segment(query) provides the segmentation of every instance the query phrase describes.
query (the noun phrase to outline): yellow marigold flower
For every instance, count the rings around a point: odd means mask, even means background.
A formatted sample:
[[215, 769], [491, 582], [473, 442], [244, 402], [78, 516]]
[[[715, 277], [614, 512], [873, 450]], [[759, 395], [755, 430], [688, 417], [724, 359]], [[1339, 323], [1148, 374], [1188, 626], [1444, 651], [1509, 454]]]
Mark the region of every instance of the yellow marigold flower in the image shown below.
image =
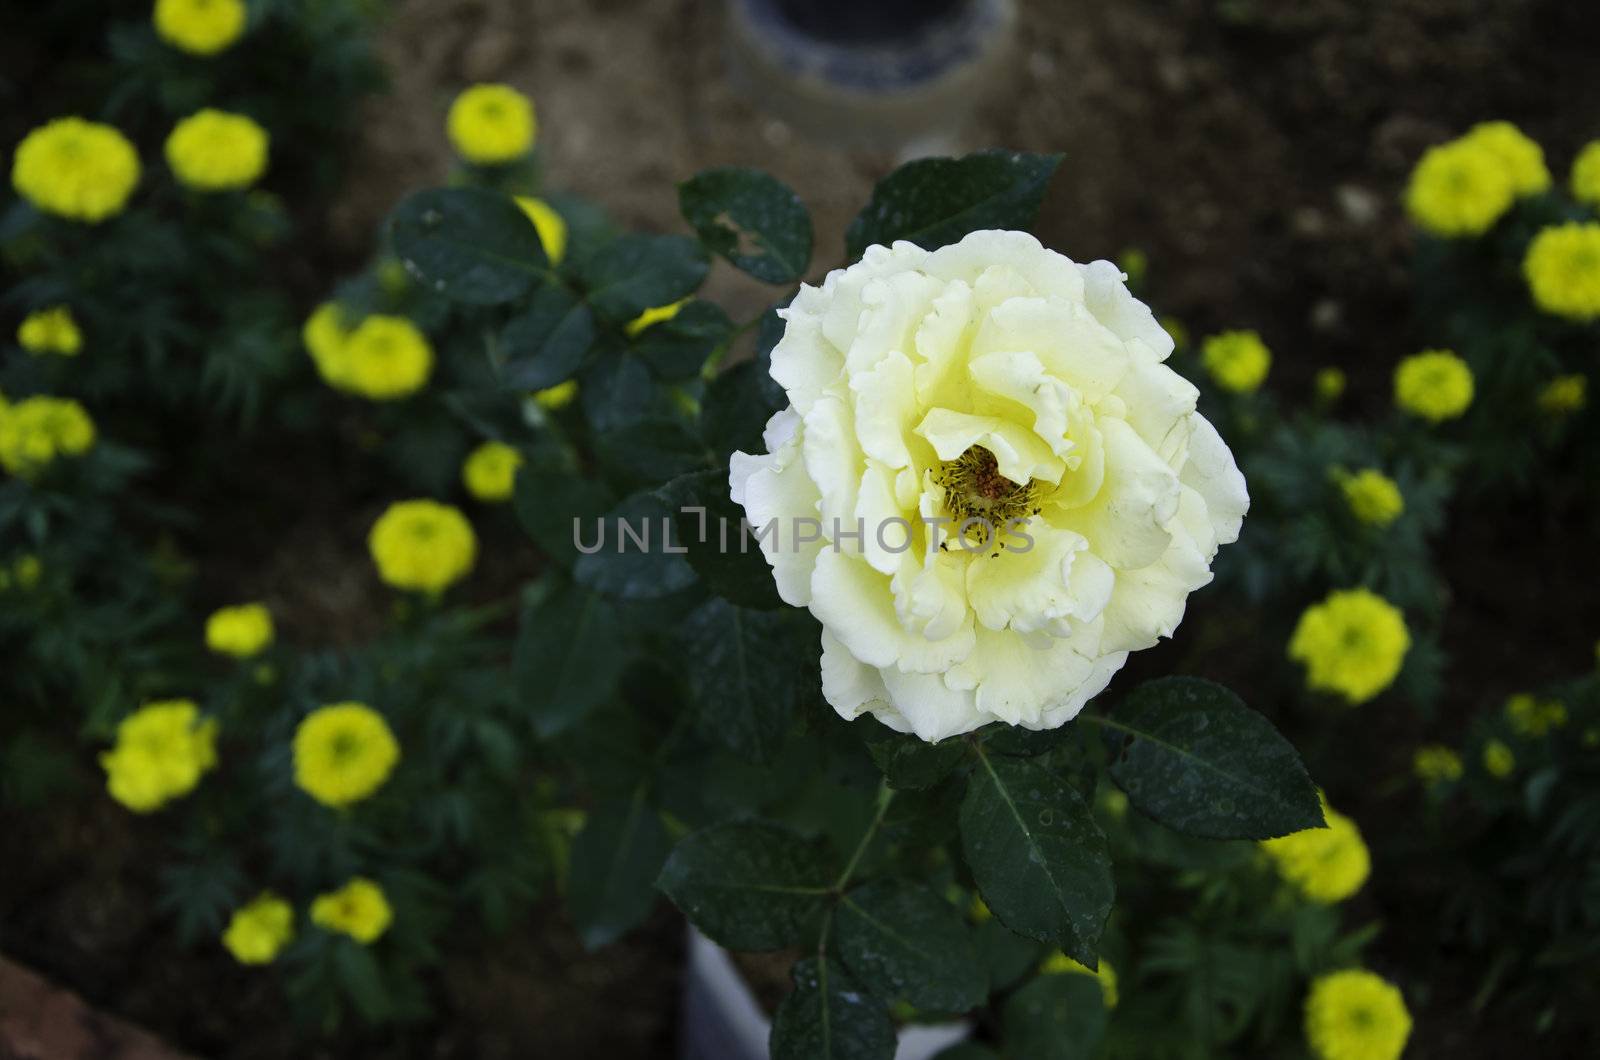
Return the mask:
[[1502, 779], [1512, 776], [1516, 767], [1515, 755], [1507, 744], [1498, 739], [1489, 739], [1482, 748], [1482, 761], [1485, 769], [1493, 778]]
[[1542, 148], [1515, 125], [1506, 121], [1491, 121], [1477, 124], [1462, 138], [1462, 142], [1475, 145], [1497, 159], [1510, 181], [1513, 192], [1518, 198], [1541, 193], [1549, 189], [1552, 183], [1551, 175], [1546, 165]]
[[673, 319], [692, 298], [688, 297], [672, 303], [647, 309], [625, 326], [625, 332], [630, 337], [636, 336], [648, 328], [658, 323]]
[[201, 110], [177, 123], [165, 142], [165, 157], [176, 178], [184, 185], [203, 192], [246, 189], [261, 176], [267, 165], [269, 138], [266, 130], [249, 117], [208, 108]]
[[1239, 393], [1250, 393], [1258, 389], [1267, 376], [1271, 361], [1271, 354], [1256, 332], [1251, 330], [1234, 330], [1207, 337], [1202, 344], [1201, 363], [1217, 384], [1227, 390]]
[[397, 588], [429, 592], [440, 592], [466, 575], [475, 563], [476, 539], [471, 524], [457, 508], [425, 499], [402, 501], [391, 505], [374, 524], [369, 535], [369, 549], [383, 581]]
[[11, 406], [0, 417], [0, 465], [14, 475], [30, 475], [59, 457], [81, 455], [93, 447], [96, 429], [86, 411], [75, 400], [36, 395]]
[[1503, 708], [1505, 714], [1513, 729], [1523, 735], [1543, 735], [1543, 729], [1534, 730], [1539, 725], [1538, 714], [1538, 701], [1530, 693], [1517, 693], [1508, 697]]
[[1085, 965], [1064, 953], [1057, 951], [1045, 961], [1040, 970], [1045, 974], [1079, 974], [1099, 979], [1106, 1008], [1116, 1008], [1119, 999], [1117, 975], [1112, 965], [1102, 957], [1096, 970], [1091, 970]]
[[1327, 904], [1343, 901], [1360, 890], [1370, 875], [1370, 854], [1359, 829], [1353, 820], [1332, 809], [1324, 798], [1322, 802], [1327, 827], [1309, 829], [1261, 842], [1260, 846], [1273, 862], [1279, 875], [1312, 901]]
[[365, 318], [349, 335], [343, 345], [345, 384], [350, 391], [373, 400], [392, 400], [410, 395], [424, 386], [430, 377], [433, 365], [433, 351], [426, 337], [407, 318], [387, 315], [372, 315]]
[[1342, 396], [1346, 388], [1347, 380], [1345, 373], [1337, 367], [1326, 367], [1317, 372], [1314, 381], [1314, 391], [1319, 400], [1326, 402], [1332, 402]]
[[534, 147], [537, 125], [533, 103], [527, 96], [504, 84], [477, 84], [458, 94], [451, 106], [447, 118], [447, 133], [457, 152], [469, 162], [482, 165], [503, 164], [525, 155]]
[[1307, 666], [1308, 687], [1343, 695], [1352, 706], [1368, 701], [1389, 686], [1398, 674], [1411, 642], [1402, 613], [1381, 597], [1363, 588], [1331, 592], [1322, 602], [1307, 609], [1300, 618], [1288, 646], [1289, 657]]
[[310, 913], [313, 923], [327, 931], [344, 934], [363, 944], [375, 942], [387, 930], [393, 919], [392, 909], [381, 887], [372, 880], [362, 877], [354, 877], [338, 890], [320, 895], [312, 903]]
[[271, 644], [274, 638], [274, 627], [270, 611], [259, 602], [220, 608], [210, 616], [206, 626], [206, 641], [208, 650], [241, 659], [249, 658], [258, 654]]
[[571, 404], [578, 394], [578, 384], [576, 380], [568, 380], [553, 387], [537, 391], [533, 396], [536, 403], [543, 408], [553, 411], [561, 409]]
[[153, 16], [153, 22], [158, 35], [172, 46], [195, 55], [209, 56], [224, 50], [238, 39], [245, 28], [247, 11], [244, 0], [156, 0]]
[[1462, 415], [1471, 404], [1474, 394], [1474, 380], [1470, 369], [1460, 357], [1448, 350], [1428, 350], [1403, 359], [1397, 367], [1394, 376], [1394, 392], [1396, 404], [1401, 410], [1436, 424]]
[[473, 450], [464, 462], [462, 469], [463, 482], [473, 497], [485, 502], [500, 502], [509, 499], [513, 492], [516, 472], [523, 463], [523, 457], [515, 448], [500, 442], [488, 441]]
[[1173, 341], [1175, 348], [1181, 350], [1187, 348], [1190, 338], [1187, 328], [1176, 317], [1166, 316], [1159, 319], [1159, 325]]
[[0, 592], [5, 592], [13, 587], [22, 591], [30, 590], [36, 585], [42, 576], [42, 563], [38, 557], [30, 553], [19, 556], [10, 567], [0, 566]]
[[1355, 969], [1336, 972], [1319, 977], [1312, 983], [1305, 1005], [1305, 1028], [1308, 1041], [1317, 1060], [1398, 1060], [1405, 1048], [1412, 1028], [1412, 1020], [1399, 990], [1392, 984], [1370, 972]]
[[1368, 468], [1352, 474], [1345, 474], [1340, 479], [1340, 486], [1350, 510], [1360, 522], [1379, 528], [1388, 527], [1404, 512], [1404, 499], [1396, 483], [1379, 470]]
[[81, 333], [68, 307], [59, 305], [35, 311], [27, 315], [17, 331], [18, 342], [27, 351], [34, 354], [52, 353], [67, 356], [77, 355], [80, 351], [82, 343]]
[[1529, 244], [1523, 263], [1523, 271], [1535, 304], [1545, 312], [1578, 322], [1589, 322], [1600, 318], [1600, 222], [1570, 222], [1542, 229]]
[[25, 591], [30, 590], [37, 585], [43, 575], [43, 563], [37, 555], [29, 553], [18, 557], [12, 567], [11, 576], [18, 588]]
[[348, 358], [346, 354], [346, 343], [351, 331], [346, 325], [343, 309], [335, 302], [330, 301], [319, 304], [305, 322], [302, 329], [302, 340], [319, 374], [329, 385], [339, 389], [348, 389], [349, 383]]
[[363, 703], [346, 702], [318, 707], [300, 722], [292, 739], [295, 783], [324, 806], [343, 807], [368, 797], [384, 783], [400, 758], [400, 747], [383, 716]]
[[1433, 784], [1459, 780], [1463, 774], [1463, 764], [1459, 755], [1451, 748], [1441, 745], [1425, 745], [1417, 749], [1413, 757], [1413, 769], [1416, 776], [1426, 784]]
[[1538, 404], [1542, 412], [1554, 416], [1563, 416], [1583, 409], [1586, 404], [1587, 378], [1577, 373], [1555, 377], [1541, 392], [1538, 398]]
[[1528, 693], [1519, 693], [1508, 697], [1504, 707], [1505, 714], [1514, 731], [1523, 736], [1542, 737], [1553, 729], [1564, 727], [1569, 719], [1566, 705], [1558, 700], [1540, 700]]
[[542, 199], [524, 196], [515, 196], [514, 200], [534, 226], [547, 257], [552, 264], [559, 264], [564, 257], [568, 235], [567, 225], [562, 216]]
[[121, 212], [139, 179], [140, 163], [133, 145], [114, 127], [73, 117], [56, 119], [30, 132], [15, 150], [11, 180], [16, 191], [40, 210], [75, 220], [97, 223]]
[[114, 746], [98, 758], [107, 775], [107, 788], [112, 797], [134, 812], [150, 812], [196, 788], [202, 774], [215, 766], [215, 737], [217, 725], [214, 719], [201, 720], [197, 706], [192, 700], [171, 700], [150, 703], [124, 718], [118, 727]]
[[294, 911], [289, 902], [267, 890], [246, 905], [234, 911], [222, 936], [222, 943], [239, 963], [249, 965], [269, 964], [292, 939], [294, 934]]
[[1589, 143], [1581, 149], [1572, 166], [1569, 184], [1573, 197], [1580, 202], [1595, 206], [1600, 206], [1600, 139]]
[[1405, 196], [1408, 213], [1418, 226], [1437, 236], [1452, 237], [1478, 235], [1488, 230], [1511, 206], [1516, 195], [1513, 180], [1499, 157], [1481, 144], [1462, 139], [1428, 149], [1413, 171]]

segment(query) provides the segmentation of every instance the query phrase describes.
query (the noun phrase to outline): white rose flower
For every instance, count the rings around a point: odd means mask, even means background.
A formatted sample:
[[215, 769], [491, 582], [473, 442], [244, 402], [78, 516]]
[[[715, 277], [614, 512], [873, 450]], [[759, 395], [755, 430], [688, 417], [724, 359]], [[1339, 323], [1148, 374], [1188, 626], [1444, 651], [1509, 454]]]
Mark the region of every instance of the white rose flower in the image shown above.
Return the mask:
[[729, 488], [757, 532], [774, 523], [760, 543], [784, 601], [809, 608], [823, 626], [821, 667], [824, 696], [847, 720], [869, 711], [888, 726], [932, 742], [997, 720], [1038, 730], [1062, 725], [1103, 689], [1130, 653], [1174, 632], [1190, 592], [1208, 583], [1217, 547], [1236, 540], [1249, 503], [1244, 480], [1216, 429], [1196, 412], [1196, 388], [1163, 364], [1174, 344], [1110, 262], [1075, 263], [1021, 232], [979, 231], [931, 253], [908, 242], [869, 247], [860, 263], [830, 273], [820, 287], [803, 286], [787, 310], [785, 335], [772, 352], [771, 371], [792, 402], [765, 426], [765, 455], [732, 454]]

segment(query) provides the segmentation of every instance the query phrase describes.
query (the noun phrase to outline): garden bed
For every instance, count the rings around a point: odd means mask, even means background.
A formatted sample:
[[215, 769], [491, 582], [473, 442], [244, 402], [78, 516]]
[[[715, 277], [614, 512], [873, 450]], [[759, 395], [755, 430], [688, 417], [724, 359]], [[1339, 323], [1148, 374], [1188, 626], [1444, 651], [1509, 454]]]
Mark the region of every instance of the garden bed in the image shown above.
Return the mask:
[[[1352, 382], [1340, 412], [1373, 417], [1390, 406], [1391, 364], [1434, 342], [1412, 313], [1412, 236], [1399, 193], [1423, 149], [1486, 118], [1512, 119], [1563, 159], [1595, 133], [1593, 114], [1573, 102], [1600, 98], [1600, 20], [1572, 5], [1423, 0], [1392, 4], [1222, 2], [1071, 4], [1024, 0], [1019, 61], [960, 146], [1064, 152], [1035, 230], [1044, 243], [1082, 261], [1139, 250], [1151, 264], [1140, 296], [1196, 333], [1254, 327], [1276, 351], [1272, 389], [1300, 401], [1318, 368], [1336, 364]], [[274, 983], [210, 945], [180, 946], [159, 900], [159, 869], [144, 856], [163, 839], [160, 819], [135, 818], [97, 794], [105, 779], [83, 748], [64, 742], [52, 749], [74, 763], [51, 805], [0, 827], [0, 913], [4, 954], [184, 1051], [239, 1060], [284, 1056], [664, 1058], [676, 1047], [685, 952], [682, 917], [663, 901], [641, 927], [592, 952], [552, 894], [507, 933], [450, 939], [450, 957], [425, 977], [434, 1011], [420, 1022], [376, 1031], [353, 1024], [312, 1047]], [[545, 184], [590, 195], [627, 228], [681, 232], [676, 182], [709, 165], [758, 165], [790, 184], [812, 212], [819, 240], [810, 275], [847, 263], [840, 234], [896, 158], [810, 142], [747, 105], [724, 79], [719, 5], [572, 0], [533, 7], [504, 0], [410, 0], [390, 14], [378, 46], [393, 79], [391, 93], [368, 101], [343, 192], [288, 277], [300, 297], [317, 297], [364, 260], [383, 218], [413, 189], [444, 184], [453, 161], [439, 115], [465, 82], [508, 80], [537, 100]], [[1433, 556], [1450, 595], [1441, 637], [1450, 657], [1431, 715], [1408, 709], [1329, 712], [1282, 682], [1284, 628], [1224, 588], [1198, 593], [1175, 640], [1135, 656], [1111, 691], [1180, 671], [1225, 683], [1270, 717], [1313, 764], [1331, 802], [1365, 825], [1374, 863], [1370, 886], [1348, 905], [1348, 924], [1382, 922], [1365, 963], [1395, 979], [1425, 968], [1432, 993], [1407, 998], [1416, 1023], [1409, 1057], [1485, 1060], [1528, 1047], [1527, 1027], [1474, 1011], [1483, 976], [1466, 945], [1435, 937], [1433, 901], [1450, 882], [1430, 873], [1411, 837], [1384, 827], [1419, 811], [1420, 792], [1375, 779], [1407, 775], [1419, 742], [1463, 737], [1473, 716], [1512, 693], [1567, 677], [1592, 661], [1600, 615], [1597, 504], [1582, 489], [1473, 491], [1472, 470]], [[296, 441], [251, 453], [241, 469], [205, 469], [219, 484], [177, 550], [198, 566], [197, 595], [210, 603], [262, 598], [293, 637], [333, 648], [364, 643], [384, 624], [394, 602], [365, 561], [365, 531], [387, 500], [361, 478], [362, 424], [352, 421], [336, 454]], [[703, 292], [742, 322], [764, 309], [772, 291], [719, 264]], [[541, 569], [529, 553], [481, 556], [476, 592], [486, 601]], [[786, 959], [740, 958], [769, 1012], [788, 986]], [[187, 467], [157, 470], [151, 494], [177, 502], [192, 485]], [[1569, 1028], [1539, 1045], [1550, 1056], [1585, 1055], [1592, 1033]], [[1581, 482], [1581, 456], [1568, 449], [1540, 479]]]

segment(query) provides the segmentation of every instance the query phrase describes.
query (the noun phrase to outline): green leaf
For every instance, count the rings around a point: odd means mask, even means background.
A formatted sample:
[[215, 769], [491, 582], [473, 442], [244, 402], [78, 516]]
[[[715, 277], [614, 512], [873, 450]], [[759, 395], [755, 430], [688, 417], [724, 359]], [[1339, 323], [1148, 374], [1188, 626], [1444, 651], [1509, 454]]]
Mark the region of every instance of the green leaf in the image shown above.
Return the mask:
[[710, 302], [695, 300], [684, 306], [670, 319], [659, 322], [641, 332], [634, 341], [634, 352], [647, 363], [657, 378], [670, 382], [697, 379], [711, 352], [728, 339], [734, 331], [734, 325], [723, 310]]
[[783, 400], [769, 401], [770, 389], [762, 368], [752, 361], [745, 361], [731, 367], [717, 375], [708, 385], [701, 406], [701, 434], [721, 464], [726, 464], [731, 453], [736, 450], [757, 455], [767, 450], [763, 438], [765, 426], [773, 414], [785, 407]]
[[733, 365], [719, 374], [707, 385], [701, 408], [701, 432], [720, 463], [726, 463], [731, 452], [738, 450], [752, 454], [765, 452], [764, 429], [772, 415], [790, 405], [787, 394], [771, 377], [771, 352], [783, 335], [785, 326], [774, 305], [759, 318], [753, 360]]
[[741, 608], [714, 597], [686, 616], [679, 635], [691, 695], [702, 730], [742, 756], [758, 762], [769, 761], [783, 745], [804, 694], [810, 687], [817, 653], [815, 638], [794, 609], [759, 611]]
[[953, 777], [930, 788], [898, 791], [882, 819], [881, 830], [886, 842], [921, 847], [940, 846], [957, 837], [959, 807], [965, 788], [965, 778]]
[[616, 238], [617, 229], [603, 209], [596, 204], [577, 196], [557, 192], [544, 195], [546, 202], [559, 213], [567, 226], [567, 241], [565, 261], [583, 260], [606, 243]]
[[624, 802], [603, 806], [592, 812], [573, 844], [567, 890], [569, 910], [586, 948], [593, 950], [610, 943], [645, 920], [657, 900], [653, 882], [669, 854], [672, 844], [656, 810], [637, 797]]
[[657, 404], [658, 388], [647, 367], [639, 357], [627, 352], [618, 352], [614, 349], [601, 353], [586, 365], [580, 377], [580, 400], [583, 414], [595, 432], [616, 430], [635, 424], [646, 418]]
[[968, 745], [963, 738], [953, 738], [934, 744], [929, 744], [916, 737], [890, 730], [875, 719], [859, 719], [855, 724], [866, 731], [866, 747], [890, 786], [897, 789], [921, 789], [931, 787], [946, 777], [964, 758]]
[[580, 281], [587, 290], [587, 300], [599, 316], [615, 323], [626, 323], [646, 310], [675, 302], [695, 291], [706, 276], [709, 267], [705, 252], [699, 243], [686, 237], [666, 235], [625, 235], [606, 245], [581, 263], [578, 269]]
[[[618, 483], [636, 488], [659, 485], [704, 468], [708, 460], [708, 453], [697, 433], [683, 420], [663, 415], [653, 415], [623, 427], [595, 434], [596, 455]], [[674, 540], [675, 547], [685, 543]]]
[[979, 731], [987, 751], [1004, 755], [1031, 758], [1048, 753], [1074, 741], [1078, 736], [1069, 726], [1061, 726], [1054, 729], [1034, 730], [1003, 723], [993, 723]]
[[811, 218], [795, 192], [779, 180], [758, 170], [734, 166], [704, 171], [679, 185], [680, 210], [706, 247], [755, 278], [773, 284], [792, 283], [803, 275], [810, 261], [813, 236]]
[[540, 736], [548, 739], [565, 731], [612, 694], [620, 668], [620, 618], [615, 606], [598, 594], [564, 582], [534, 608], [524, 614], [515, 648], [514, 672], [518, 694]]
[[943, 1013], [963, 1013], [983, 1003], [988, 991], [987, 979], [977, 958], [971, 934], [956, 909], [918, 883], [886, 879], [870, 883], [844, 895], [835, 917], [835, 939], [842, 960], [857, 978], [888, 998], [902, 997], [921, 1010]]
[[968, 233], [982, 229], [1026, 229], [1033, 224], [1048, 183], [1063, 156], [1056, 154], [1043, 155], [1007, 151], [987, 151], [957, 159], [935, 158], [910, 161], [879, 182], [866, 208], [851, 224], [846, 235], [848, 256], [855, 260], [872, 244], [890, 245], [894, 240], [909, 240], [929, 250], [958, 241]]
[[1262, 717], [1226, 688], [1198, 678], [1170, 677], [1143, 683], [1132, 692], [1112, 716], [1092, 716], [1090, 720], [1121, 736], [1109, 773], [1137, 808], [1166, 826], [1189, 835], [1217, 839], [1265, 839], [1323, 825], [1323, 817], [1316, 791], [1295, 749]]
[[972, 772], [960, 813], [960, 827], [966, 859], [984, 899], [994, 915], [1015, 932], [1056, 945], [1091, 968], [1096, 964], [1096, 945], [1113, 902], [1114, 890], [1105, 838], [1096, 825], [1086, 802], [1069, 784], [1034, 761], [990, 756], [978, 747], [978, 768]]
[[992, 991], [1001, 991], [1009, 987], [1038, 966], [1046, 954], [1046, 948], [1039, 942], [1016, 934], [992, 917], [977, 926], [974, 933], [976, 947], [980, 961], [987, 971]]
[[729, 494], [727, 468], [721, 467], [684, 475], [666, 484], [658, 491], [677, 514], [679, 541], [688, 549], [687, 560], [714, 593], [741, 607], [770, 610], [785, 606], [778, 595], [772, 571], [754, 538], [743, 535], [744, 510], [733, 502]]
[[896, 1050], [895, 1029], [884, 1006], [852, 981], [841, 966], [831, 960], [812, 958], [798, 962], [792, 970], [796, 988], [781, 1002], [773, 1020], [769, 1044], [770, 1060], [892, 1060]]
[[574, 545], [575, 521], [579, 537], [586, 546], [594, 542], [599, 531], [597, 525], [615, 505], [615, 499], [604, 483], [565, 471], [540, 469], [525, 466], [517, 471], [513, 501], [517, 516], [524, 529], [547, 556], [569, 570], [581, 555]]
[[656, 884], [704, 934], [725, 947], [738, 950], [772, 950], [803, 943], [829, 897], [839, 869], [828, 845], [820, 839], [808, 839], [784, 827], [762, 821], [721, 823], [691, 834], [676, 844]]
[[392, 1008], [377, 961], [368, 947], [349, 939], [339, 938], [332, 941], [333, 962], [338, 983], [343, 992], [354, 1004], [364, 1020], [374, 1024], [383, 1022], [392, 1015]]
[[412, 273], [431, 290], [454, 300], [476, 305], [494, 305], [517, 299], [548, 272], [549, 265], [534, 227], [513, 201], [503, 195], [475, 187], [421, 190], [403, 201], [391, 217], [390, 232], [394, 252]]
[[639, 492], [625, 499], [602, 519], [597, 537], [590, 537], [586, 528], [583, 546], [598, 551], [580, 556], [573, 571], [576, 581], [605, 595], [622, 600], [646, 600], [668, 596], [694, 584], [698, 577], [679, 551], [683, 546], [677, 539], [665, 540], [666, 528], [676, 515], [657, 494]]
[[1088, 1060], [1099, 1055], [1099, 1046], [1105, 1035], [1107, 1021], [1102, 989], [1097, 979], [1083, 974], [1041, 975], [1015, 993], [1006, 1003], [1003, 1014], [1004, 1052], [1008, 1060]]
[[501, 383], [508, 388], [524, 391], [547, 389], [574, 377], [595, 338], [595, 325], [588, 306], [560, 287], [546, 286], [536, 291], [528, 308], [508, 322], [501, 335]]

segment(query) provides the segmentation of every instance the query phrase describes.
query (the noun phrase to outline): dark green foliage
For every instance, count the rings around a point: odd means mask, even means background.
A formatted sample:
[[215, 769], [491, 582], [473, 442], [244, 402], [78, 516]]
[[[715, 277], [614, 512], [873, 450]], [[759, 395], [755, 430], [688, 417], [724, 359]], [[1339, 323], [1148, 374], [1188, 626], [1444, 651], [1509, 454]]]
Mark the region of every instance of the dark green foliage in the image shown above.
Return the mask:
[[812, 221], [796, 194], [780, 181], [758, 170], [731, 167], [704, 171], [679, 186], [680, 209], [707, 248], [758, 279], [775, 284], [796, 281], [805, 274], [812, 248]]
[[828, 959], [797, 962], [794, 969], [795, 988], [785, 999], [774, 1016], [771, 1037], [772, 1060], [891, 1060], [895, 1051], [895, 1032], [886, 1010], [849, 977], [839, 965]]
[[980, 755], [960, 811], [963, 850], [986, 903], [1006, 926], [1021, 934], [1056, 945], [1088, 965], [1095, 960], [1096, 945], [1115, 895], [1104, 838], [1079, 793], [1037, 762]]
[[969, 232], [984, 229], [1025, 229], [1031, 226], [1050, 179], [1062, 159], [1062, 155], [1037, 155], [1020, 152], [988, 151], [958, 159], [932, 158], [906, 163], [879, 183], [870, 201], [846, 232], [846, 251], [852, 259], [859, 257], [869, 245], [909, 240], [930, 250], [959, 240]]
[[1114, 714], [1095, 719], [1118, 739], [1109, 774], [1128, 794], [1134, 805], [1165, 825], [1185, 834], [1218, 839], [1266, 839], [1322, 825], [1317, 793], [1295, 751], [1262, 716], [1248, 709], [1233, 693], [1213, 683], [1194, 678], [1174, 677], [1149, 682], [1133, 691]]
[[773, 824], [758, 822], [733, 822], [698, 831], [676, 844], [656, 885], [683, 910], [690, 920], [713, 940], [734, 949], [766, 950], [801, 944], [823, 910], [835, 880], [836, 868], [828, 846]]

